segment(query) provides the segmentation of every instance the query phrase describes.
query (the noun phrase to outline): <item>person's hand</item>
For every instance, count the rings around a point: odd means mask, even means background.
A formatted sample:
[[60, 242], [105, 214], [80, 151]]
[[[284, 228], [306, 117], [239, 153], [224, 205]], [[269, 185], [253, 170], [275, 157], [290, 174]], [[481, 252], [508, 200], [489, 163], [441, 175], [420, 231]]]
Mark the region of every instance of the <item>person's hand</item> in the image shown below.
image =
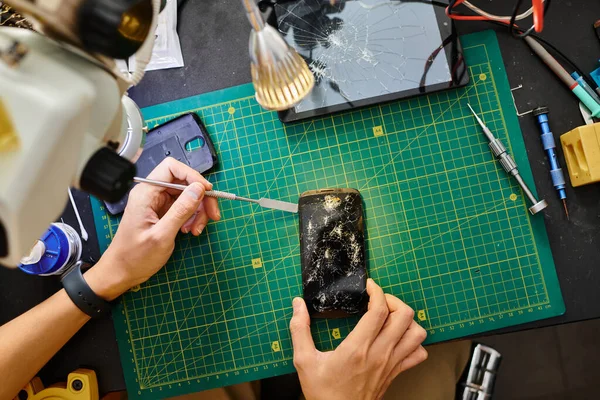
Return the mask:
[[345, 399], [381, 399], [395, 376], [427, 359], [427, 351], [420, 345], [426, 339], [426, 331], [413, 320], [414, 311], [399, 299], [389, 294], [384, 294], [382, 289], [370, 278], [367, 283], [367, 291], [370, 297], [368, 310], [360, 320], [355, 328], [338, 347], [335, 351], [321, 352], [316, 349], [311, 335], [309, 314], [303, 299], [295, 298], [293, 302], [294, 313], [290, 323], [294, 353], [294, 365], [298, 372], [303, 392], [307, 400], [324, 399], [330, 400]]
[[174, 241], [178, 232], [191, 233], [196, 236], [200, 235], [210, 219], [219, 221], [220, 217], [217, 199], [204, 196], [205, 190], [212, 190], [212, 185], [195, 170], [172, 158], [167, 158], [150, 173], [148, 179], [189, 185], [183, 192], [173, 189], [168, 189], [148, 184], [140, 183], [131, 190], [126, 208], [114, 239], [100, 261], [85, 274], [85, 279], [97, 295], [111, 301], [130, 288], [146, 281], [164, 265], [174, 250]]

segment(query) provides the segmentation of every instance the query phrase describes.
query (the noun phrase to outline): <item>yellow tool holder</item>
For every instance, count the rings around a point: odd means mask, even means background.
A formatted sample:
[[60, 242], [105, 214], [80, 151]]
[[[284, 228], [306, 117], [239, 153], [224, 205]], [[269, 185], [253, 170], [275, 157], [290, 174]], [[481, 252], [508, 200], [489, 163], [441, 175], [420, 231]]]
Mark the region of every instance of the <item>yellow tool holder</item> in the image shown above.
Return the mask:
[[583, 186], [591, 183], [600, 182], [600, 123], [582, 126], [560, 136], [563, 150], [566, 160], [571, 183], [573, 187]]
[[27, 393], [26, 400], [99, 400], [99, 392], [96, 374], [93, 370], [85, 369], [78, 369], [68, 375], [67, 383], [60, 383], [52, 385], [47, 388], [44, 387], [39, 377], [35, 378], [26, 385], [22, 390], [20, 395], [14, 399], [17, 400], [25, 398], [23, 391]]

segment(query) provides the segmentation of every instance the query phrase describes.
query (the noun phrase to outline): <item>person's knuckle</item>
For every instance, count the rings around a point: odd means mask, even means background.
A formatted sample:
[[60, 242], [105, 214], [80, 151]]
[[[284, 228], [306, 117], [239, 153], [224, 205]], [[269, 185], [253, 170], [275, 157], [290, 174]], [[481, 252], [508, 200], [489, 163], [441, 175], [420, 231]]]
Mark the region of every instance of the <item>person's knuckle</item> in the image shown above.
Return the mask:
[[373, 369], [373, 367], [377, 369], [382, 368], [387, 364], [387, 357], [386, 359], [385, 353], [379, 354], [381, 355], [376, 356], [372, 362], [371, 366]]
[[151, 248], [159, 248], [164, 245], [165, 240], [161, 232], [156, 230], [154, 230], [149, 233], [145, 239], [145, 242], [150, 245]]
[[177, 160], [174, 158], [170, 156], [168, 156], [160, 163], [163, 164], [163, 162], [165, 166], [173, 166], [177, 164]]
[[406, 305], [402, 308], [402, 311], [403, 315], [406, 319], [410, 320], [414, 319], [415, 312], [414, 311], [410, 306]]
[[419, 353], [419, 356], [420, 362], [423, 362], [427, 360], [428, 358], [428, 351], [424, 348], [422, 347]]
[[305, 368], [311, 364], [310, 355], [310, 353], [297, 351], [294, 354], [293, 363], [297, 370], [301, 370]]
[[366, 363], [369, 357], [369, 350], [368, 346], [361, 346], [359, 347], [354, 349], [350, 356], [353, 361], [359, 365], [362, 364]]
[[421, 343], [427, 338], [427, 331], [423, 328], [420, 326], [419, 325], [416, 331], [416, 336], [417, 340]]
[[141, 190], [142, 192], [142, 188], [140, 185], [136, 185], [131, 189], [129, 197], [134, 197], [134, 198], [138, 196], [140, 192]]
[[298, 370], [302, 370], [306, 364], [308, 358], [305, 353], [295, 353], [293, 357], [293, 361], [294, 367]]

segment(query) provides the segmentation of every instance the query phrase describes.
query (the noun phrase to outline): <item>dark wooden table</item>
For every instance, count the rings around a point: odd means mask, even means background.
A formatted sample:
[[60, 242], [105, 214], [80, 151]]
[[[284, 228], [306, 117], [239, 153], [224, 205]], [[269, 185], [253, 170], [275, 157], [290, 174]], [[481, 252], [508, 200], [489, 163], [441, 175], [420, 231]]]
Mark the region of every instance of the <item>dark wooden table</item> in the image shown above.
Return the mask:
[[[179, 15], [179, 32], [185, 63], [184, 68], [147, 73], [141, 84], [132, 91], [132, 95], [141, 107], [147, 106], [249, 82], [248, 35], [250, 30], [241, 7], [236, 1], [207, 0], [186, 2]], [[597, 261], [600, 256], [600, 184], [576, 189], [567, 187], [571, 221], [566, 221], [549, 177], [548, 167], [540, 142], [538, 129], [530, 115], [521, 119], [521, 125], [538, 192], [550, 205], [544, 213], [549, 238], [567, 310], [564, 316], [510, 328], [503, 331], [514, 331], [572, 322], [600, 317], [600, 269]], [[551, 109], [551, 126], [556, 136], [583, 124], [575, 98], [522, 42], [511, 37], [505, 29], [482, 23], [459, 23], [460, 33], [467, 33], [485, 29], [496, 29], [509, 79], [513, 88], [521, 84], [525, 87], [516, 93], [517, 103], [522, 110], [544, 105]], [[98, 372], [101, 393], [125, 388], [112, 322], [107, 319], [87, 324], [48, 364], [40, 373], [45, 382], [64, 380], [69, 372], [81, 366], [91, 367]], [[542, 35], [564, 51], [587, 72], [595, 68], [600, 57], [600, 43], [593, 33], [591, 24], [600, 17], [600, 4], [597, 0], [573, 1], [553, 1]], [[0, 269], [0, 323], [8, 321], [42, 301], [61, 287], [56, 278], [31, 277], [17, 271]], [[84, 194], [76, 194], [88, 230], [94, 231], [89, 202]], [[496, 13], [507, 13], [513, 2], [485, 2], [485, 7]], [[97, 257], [97, 246], [92, 237], [86, 246], [85, 257]], [[67, 207], [63, 216], [65, 222], [77, 226], [71, 208]], [[559, 146], [559, 155], [562, 161], [562, 153]]]

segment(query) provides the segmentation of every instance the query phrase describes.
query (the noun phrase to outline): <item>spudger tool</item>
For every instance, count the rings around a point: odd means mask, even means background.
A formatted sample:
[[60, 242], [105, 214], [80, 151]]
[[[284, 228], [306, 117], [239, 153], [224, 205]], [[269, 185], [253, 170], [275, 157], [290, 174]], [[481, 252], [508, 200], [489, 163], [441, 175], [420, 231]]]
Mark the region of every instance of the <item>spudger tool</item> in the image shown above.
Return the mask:
[[[242, 197], [231, 193], [213, 190], [211, 191], [206, 191], [204, 195], [211, 197], [223, 199], [243, 201], [258, 204], [262, 207], [295, 213], [298, 213], [298, 204], [297, 204], [264, 198], [258, 200]], [[177, 184], [159, 181], [138, 177], [134, 177], [134, 181], [140, 183], [144, 183], [162, 187], [174, 189], [182, 191], [186, 189], [186, 185]]]

